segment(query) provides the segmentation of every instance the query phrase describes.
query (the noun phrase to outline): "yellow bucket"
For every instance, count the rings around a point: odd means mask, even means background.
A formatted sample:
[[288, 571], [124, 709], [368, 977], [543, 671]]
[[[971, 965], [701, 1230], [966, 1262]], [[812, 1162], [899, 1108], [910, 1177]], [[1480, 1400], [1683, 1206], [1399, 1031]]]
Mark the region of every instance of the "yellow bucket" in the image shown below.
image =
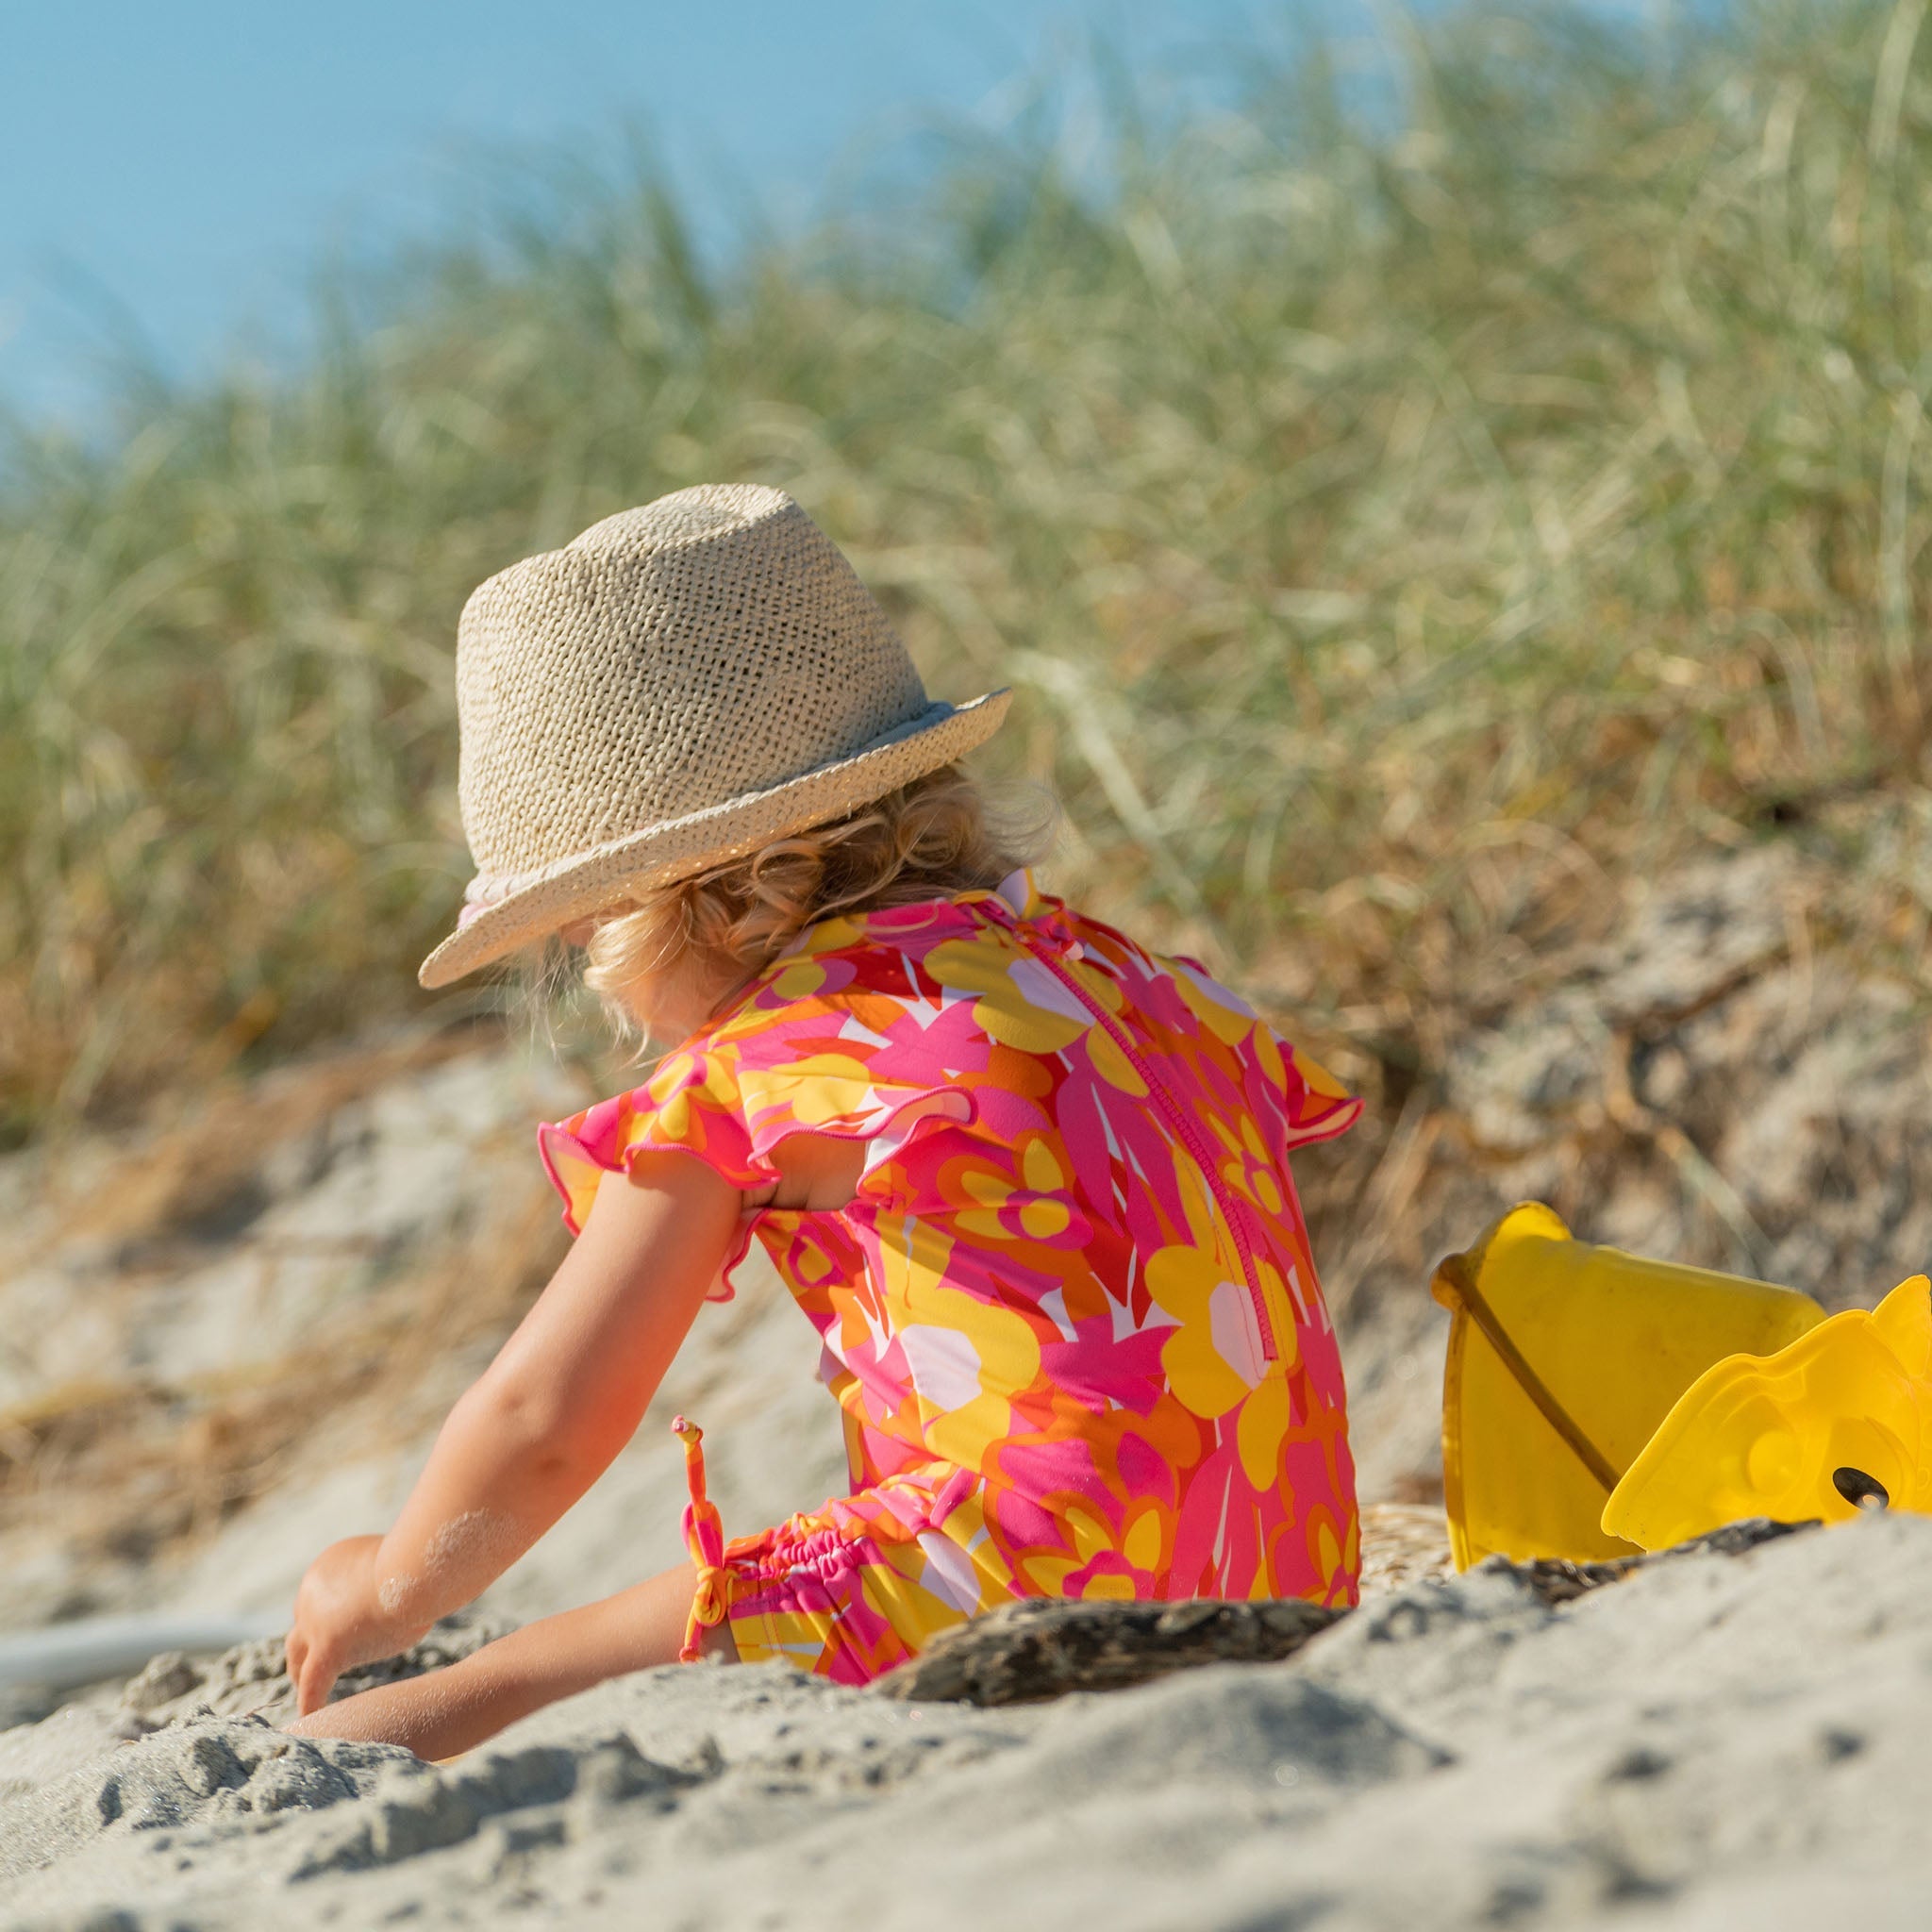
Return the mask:
[[1455, 1561], [1463, 1570], [1497, 1552], [1520, 1560], [1544, 1556], [1587, 1561], [1633, 1554], [1637, 1546], [1601, 1527], [1607, 1501], [1679, 1397], [1711, 1365], [1731, 1355], [1773, 1355], [1825, 1319], [1818, 1303], [1796, 1291], [1704, 1270], [1676, 1266], [1575, 1241], [1552, 1208], [1529, 1202], [1511, 1210], [1470, 1251], [1444, 1258], [1436, 1271], [1431, 1291], [1453, 1314], [1442, 1398], [1444, 1501]]

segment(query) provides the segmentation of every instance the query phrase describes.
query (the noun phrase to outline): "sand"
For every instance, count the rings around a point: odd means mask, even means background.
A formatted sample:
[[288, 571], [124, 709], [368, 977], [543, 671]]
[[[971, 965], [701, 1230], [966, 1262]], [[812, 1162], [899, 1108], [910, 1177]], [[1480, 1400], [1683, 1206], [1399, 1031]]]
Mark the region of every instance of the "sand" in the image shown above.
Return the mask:
[[1932, 1887], [1932, 1763], [1922, 1744], [1932, 1719], [1932, 1521], [1897, 1516], [1792, 1535], [1736, 1557], [1703, 1553], [1652, 1561], [1624, 1580], [1552, 1606], [1527, 1571], [1502, 1566], [1379, 1597], [1280, 1664], [1212, 1665], [1138, 1689], [1002, 1709], [893, 1702], [767, 1667], [647, 1672], [538, 1714], [453, 1766], [427, 1768], [396, 1750], [288, 1739], [259, 1719], [184, 1718], [133, 1742], [113, 1740], [111, 1713], [75, 1707], [0, 1740], [0, 1879], [21, 1928], [539, 1924], [591, 1927], [976, 1927], [1007, 1922], [1248, 1932], [1289, 1927], [1920, 1925]]

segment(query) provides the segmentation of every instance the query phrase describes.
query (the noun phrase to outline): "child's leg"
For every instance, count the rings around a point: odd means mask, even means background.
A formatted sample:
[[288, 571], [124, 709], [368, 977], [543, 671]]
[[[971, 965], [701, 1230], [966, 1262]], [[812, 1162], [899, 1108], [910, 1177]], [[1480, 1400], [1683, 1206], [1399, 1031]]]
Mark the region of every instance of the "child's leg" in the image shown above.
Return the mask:
[[[688, 1563], [597, 1603], [539, 1621], [486, 1646], [449, 1668], [359, 1693], [298, 1720], [287, 1728], [297, 1734], [391, 1742], [404, 1745], [425, 1758], [443, 1758], [466, 1751], [527, 1713], [609, 1678], [676, 1660], [683, 1643], [695, 1587], [695, 1573]], [[707, 1654], [737, 1659], [727, 1624], [705, 1632]]]

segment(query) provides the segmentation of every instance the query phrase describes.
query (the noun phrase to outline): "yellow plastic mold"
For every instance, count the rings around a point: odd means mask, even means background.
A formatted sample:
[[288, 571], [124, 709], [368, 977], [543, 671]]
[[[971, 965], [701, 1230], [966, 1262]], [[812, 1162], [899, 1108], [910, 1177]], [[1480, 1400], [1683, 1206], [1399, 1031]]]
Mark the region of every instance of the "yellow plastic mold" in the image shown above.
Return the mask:
[[1444, 1501], [1455, 1561], [1464, 1570], [1491, 1554], [1591, 1560], [1631, 1554], [1636, 1545], [1604, 1527], [1605, 1504], [1679, 1397], [1712, 1364], [1738, 1354], [1771, 1355], [1825, 1320], [1820, 1305], [1791, 1289], [1653, 1260], [1576, 1241], [1552, 1208], [1529, 1202], [1511, 1210], [1468, 1252], [1447, 1257], [1437, 1269], [1432, 1292], [1452, 1313], [1443, 1394]]
[[1685, 1391], [1618, 1485], [1602, 1514], [1603, 1529], [1647, 1549], [1659, 1549], [1743, 1517], [1843, 1520], [1856, 1513], [1860, 1501], [1922, 1511], [1932, 1507], [1932, 1283], [1920, 1274], [1894, 1289], [1874, 1311], [1852, 1310], [1828, 1318], [1768, 1358], [1740, 1354], [1714, 1364]]

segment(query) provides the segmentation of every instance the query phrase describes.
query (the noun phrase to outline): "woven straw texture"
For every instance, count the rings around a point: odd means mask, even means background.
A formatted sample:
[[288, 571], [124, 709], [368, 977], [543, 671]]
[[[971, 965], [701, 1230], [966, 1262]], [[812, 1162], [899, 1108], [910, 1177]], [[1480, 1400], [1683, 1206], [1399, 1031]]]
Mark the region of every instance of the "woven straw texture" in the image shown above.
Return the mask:
[[425, 987], [442, 986], [630, 892], [675, 881], [855, 809], [964, 754], [997, 729], [1010, 694], [1003, 690], [958, 708], [929, 700], [903, 645], [844, 557], [788, 494], [758, 486], [703, 485], [599, 522], [562, 549], [528, 558], [483, 583], [465, 605], [457, 650], [461, 818], [476, 870], [458, 929], [419, 969]]

